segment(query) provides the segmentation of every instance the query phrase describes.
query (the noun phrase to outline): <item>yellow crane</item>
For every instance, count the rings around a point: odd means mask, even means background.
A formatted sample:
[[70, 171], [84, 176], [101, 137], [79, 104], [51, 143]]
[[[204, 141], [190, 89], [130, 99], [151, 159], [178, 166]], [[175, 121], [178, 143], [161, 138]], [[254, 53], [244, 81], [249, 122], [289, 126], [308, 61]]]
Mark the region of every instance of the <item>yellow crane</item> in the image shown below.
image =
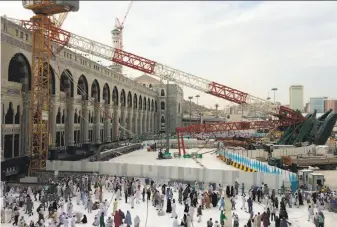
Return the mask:
[[[32, 75], [30, 105], [30, 146], [30, 161], [29, 172], [40, 170], [45, 170], [46, 164], [46, 160], [48, 156], [49, 136], [49, 127], [48, 123], [50, 99], [50, 61], [51, 53], [50, 49], [52, 41], [62, 46], [69, 41], [70, 35], [64, 34], [60, 34], [61, 30], [59, 29], [66, 17], [68, 12], [74, 12], [79, 10], [79, 1], [40, 0], [23, 0], [22, 3], [24, 8], [33, 11], [35, 15], [28, 21], [23, 21], [26, 27], [32, 31], [32, 56], [31, 71]], [[55, 17], [59, 14], [58, 18]]]

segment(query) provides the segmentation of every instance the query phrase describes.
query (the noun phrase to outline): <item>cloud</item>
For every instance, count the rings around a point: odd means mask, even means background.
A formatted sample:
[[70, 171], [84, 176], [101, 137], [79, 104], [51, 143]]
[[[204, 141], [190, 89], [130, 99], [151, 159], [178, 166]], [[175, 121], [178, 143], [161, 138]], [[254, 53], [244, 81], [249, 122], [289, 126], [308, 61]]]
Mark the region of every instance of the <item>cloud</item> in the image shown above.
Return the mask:
[[[337, 73], [336, 57], [337, 53], [337, 31], [335, 27], [337, 20], [337, 4], [333, 2], [201, 2], [139, 2], [135, 1], [126, 22], [124, 32], [124, 46], [127, 51], [140, 55], [181, 70], [241, 90], [258, 97], [266, 98], [272, 87], [277, 87], [276, 99], [285, 104], [289, 103], [289, 86], [293, 84], [302, 84], [305, 89], [305, 100], [315, 96], [327, 96], [336, 99]], [[72, 32], [110, 45], [111, 41], [110, 32], [113, 27], [115, 17], [123, 18], [125, 12], [128, 6], [129, 2], [89, 2], [83, 1], [80, 5], [80, 12], [69, 14], [63, 28]], [[29, 11], [22, 8], [21, 2], [0, 2], [0, 13], [11, 17], [28, 18], [32, 15]], [[224, 101], [185, 87], [185, 96], [200, 94], [199, 103], [209, 106], [219, 102], [220, 108], [228, 104]], [[128, 70], [134, 76], [141, 74]]]

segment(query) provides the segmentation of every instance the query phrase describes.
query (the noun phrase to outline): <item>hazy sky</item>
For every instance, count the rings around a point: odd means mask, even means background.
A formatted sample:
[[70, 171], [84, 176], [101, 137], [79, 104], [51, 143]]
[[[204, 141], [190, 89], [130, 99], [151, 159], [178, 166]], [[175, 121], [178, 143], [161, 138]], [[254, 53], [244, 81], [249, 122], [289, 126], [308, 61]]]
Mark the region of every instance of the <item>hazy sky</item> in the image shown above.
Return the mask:
[[[324, 96], [337, 99], [337, 2], [205, 2], [139, 2], [134, 2], [126, 22], [124, 32], [124, 46], [125, 50], [151, 59], [170, 66], [249, 93], [262, 98], [266, 98], [273, 87], [277, 87], [276, 99], [287, 105], [289, 101], [289, 86], [295, 84], [303, 84], [305, 91], [305, 101], [314, 96]], [[77, 34], [111, 45], [111, 39], [110, 32], [113, 27], [115, 17], [123, 18], [129, 2], [95, 1], [82, 1], [80, 5], [80, 11], [69, 15], [64, 24], [63, 28]], [[2, 1], [0, 5], [0, 14], [21, 19], [27, 19], [33, 14], [22, 7], [21, 1], [14, 1], [8, 2]], [[228, 104], [224, 101], [185, 87], [185, 97], [200, 94], [199, 102], [209, 107], [217, 103], [222, 107]], [[141, 73], [128, 70], [134, 78]]]

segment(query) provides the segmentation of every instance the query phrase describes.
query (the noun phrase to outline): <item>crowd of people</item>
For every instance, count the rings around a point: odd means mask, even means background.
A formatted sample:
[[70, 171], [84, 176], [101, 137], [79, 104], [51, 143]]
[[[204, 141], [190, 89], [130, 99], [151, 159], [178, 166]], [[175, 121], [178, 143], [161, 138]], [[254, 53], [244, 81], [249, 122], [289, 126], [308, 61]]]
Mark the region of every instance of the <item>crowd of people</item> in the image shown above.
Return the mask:
[[[275, 189], [270, 190], [267, 185], [252, 187], [247, 190], [244, 183], [224, 186], [220, 184], [190, 183], [167, 182], [160, 184], [148, 179], [143, 180], [132, 178], [109, 176], [100, 176], [96, 174], [64, 177], [47, 183], [43, 186], [33, 187], [27, 186], [14, 187], [4, 186], [3, 202], [1, 212], [1, 223], [9, 223], [22, 227], [28, 226], [73, 227], [79, 224], [85, 224], [89, 222], [88, 218], [94, 216], [92, 226], [109, 227], [139, 227], [141, 222], [143, 227], [146, 220], [141, 220], [142, 214], [134, 214], [133, 209], [141, 203], [151, 204], [149, 210], [144, 212], [156, 213], [159, 217], [164, 216], [171, 220], [173, 227], [193, 227], [199, 223], [208, 227], [223, 227], [230, 218], [233, 227], [266, 227], [270, 226], [281, 227], [287, 227], [291, 225], [291, 219], [288, 214], [287, 208], [307, 206], [308, 220], [307, 226], [324, 227], [325, 218], [322, 210], [329, 210], [329, 201], [337, 194], [328, 189], [319, 192], [305, 193], [300, 189], [294, 193], [289, 191], [280, 196], [275, 193]], [[204, 213], [211, 209], [213, 214], [218, 212], [218, 216], [203, 220]], [[129, 204], [129, 209], [122, 211], [122, 203]], [[315, 225], [308, 225], [311, 221]], [[178, 209], [179, 205], [184, 209]], [[243, 212], [249, 214], [243, 216]], [[240, 207], [235, 206], [240, 203]]]

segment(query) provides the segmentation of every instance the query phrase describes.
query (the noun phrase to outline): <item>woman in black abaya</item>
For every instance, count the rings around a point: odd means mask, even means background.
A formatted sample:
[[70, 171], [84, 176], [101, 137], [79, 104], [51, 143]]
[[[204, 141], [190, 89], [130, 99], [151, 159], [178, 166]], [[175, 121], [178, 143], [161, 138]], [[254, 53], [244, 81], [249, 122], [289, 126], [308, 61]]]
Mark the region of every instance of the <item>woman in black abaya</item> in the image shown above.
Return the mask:
[[213, 207], [217, 207], [218, 199], [218, 197], [216, 193], [214, 192], [213, 191], [212, 198], [212, 203]]
[[171, 199], [169, 199], [168, 198], [167, 203], [166, 213], [171, 213], [172, 212]]
[[228, 184], [226, 187], [226, 194], [229, 199], [230, 196], [230, 188]]
[[230, 195], [230, 197], [233, 197], [234, 193], [234, 188], [235, 187], [231, 186]]

